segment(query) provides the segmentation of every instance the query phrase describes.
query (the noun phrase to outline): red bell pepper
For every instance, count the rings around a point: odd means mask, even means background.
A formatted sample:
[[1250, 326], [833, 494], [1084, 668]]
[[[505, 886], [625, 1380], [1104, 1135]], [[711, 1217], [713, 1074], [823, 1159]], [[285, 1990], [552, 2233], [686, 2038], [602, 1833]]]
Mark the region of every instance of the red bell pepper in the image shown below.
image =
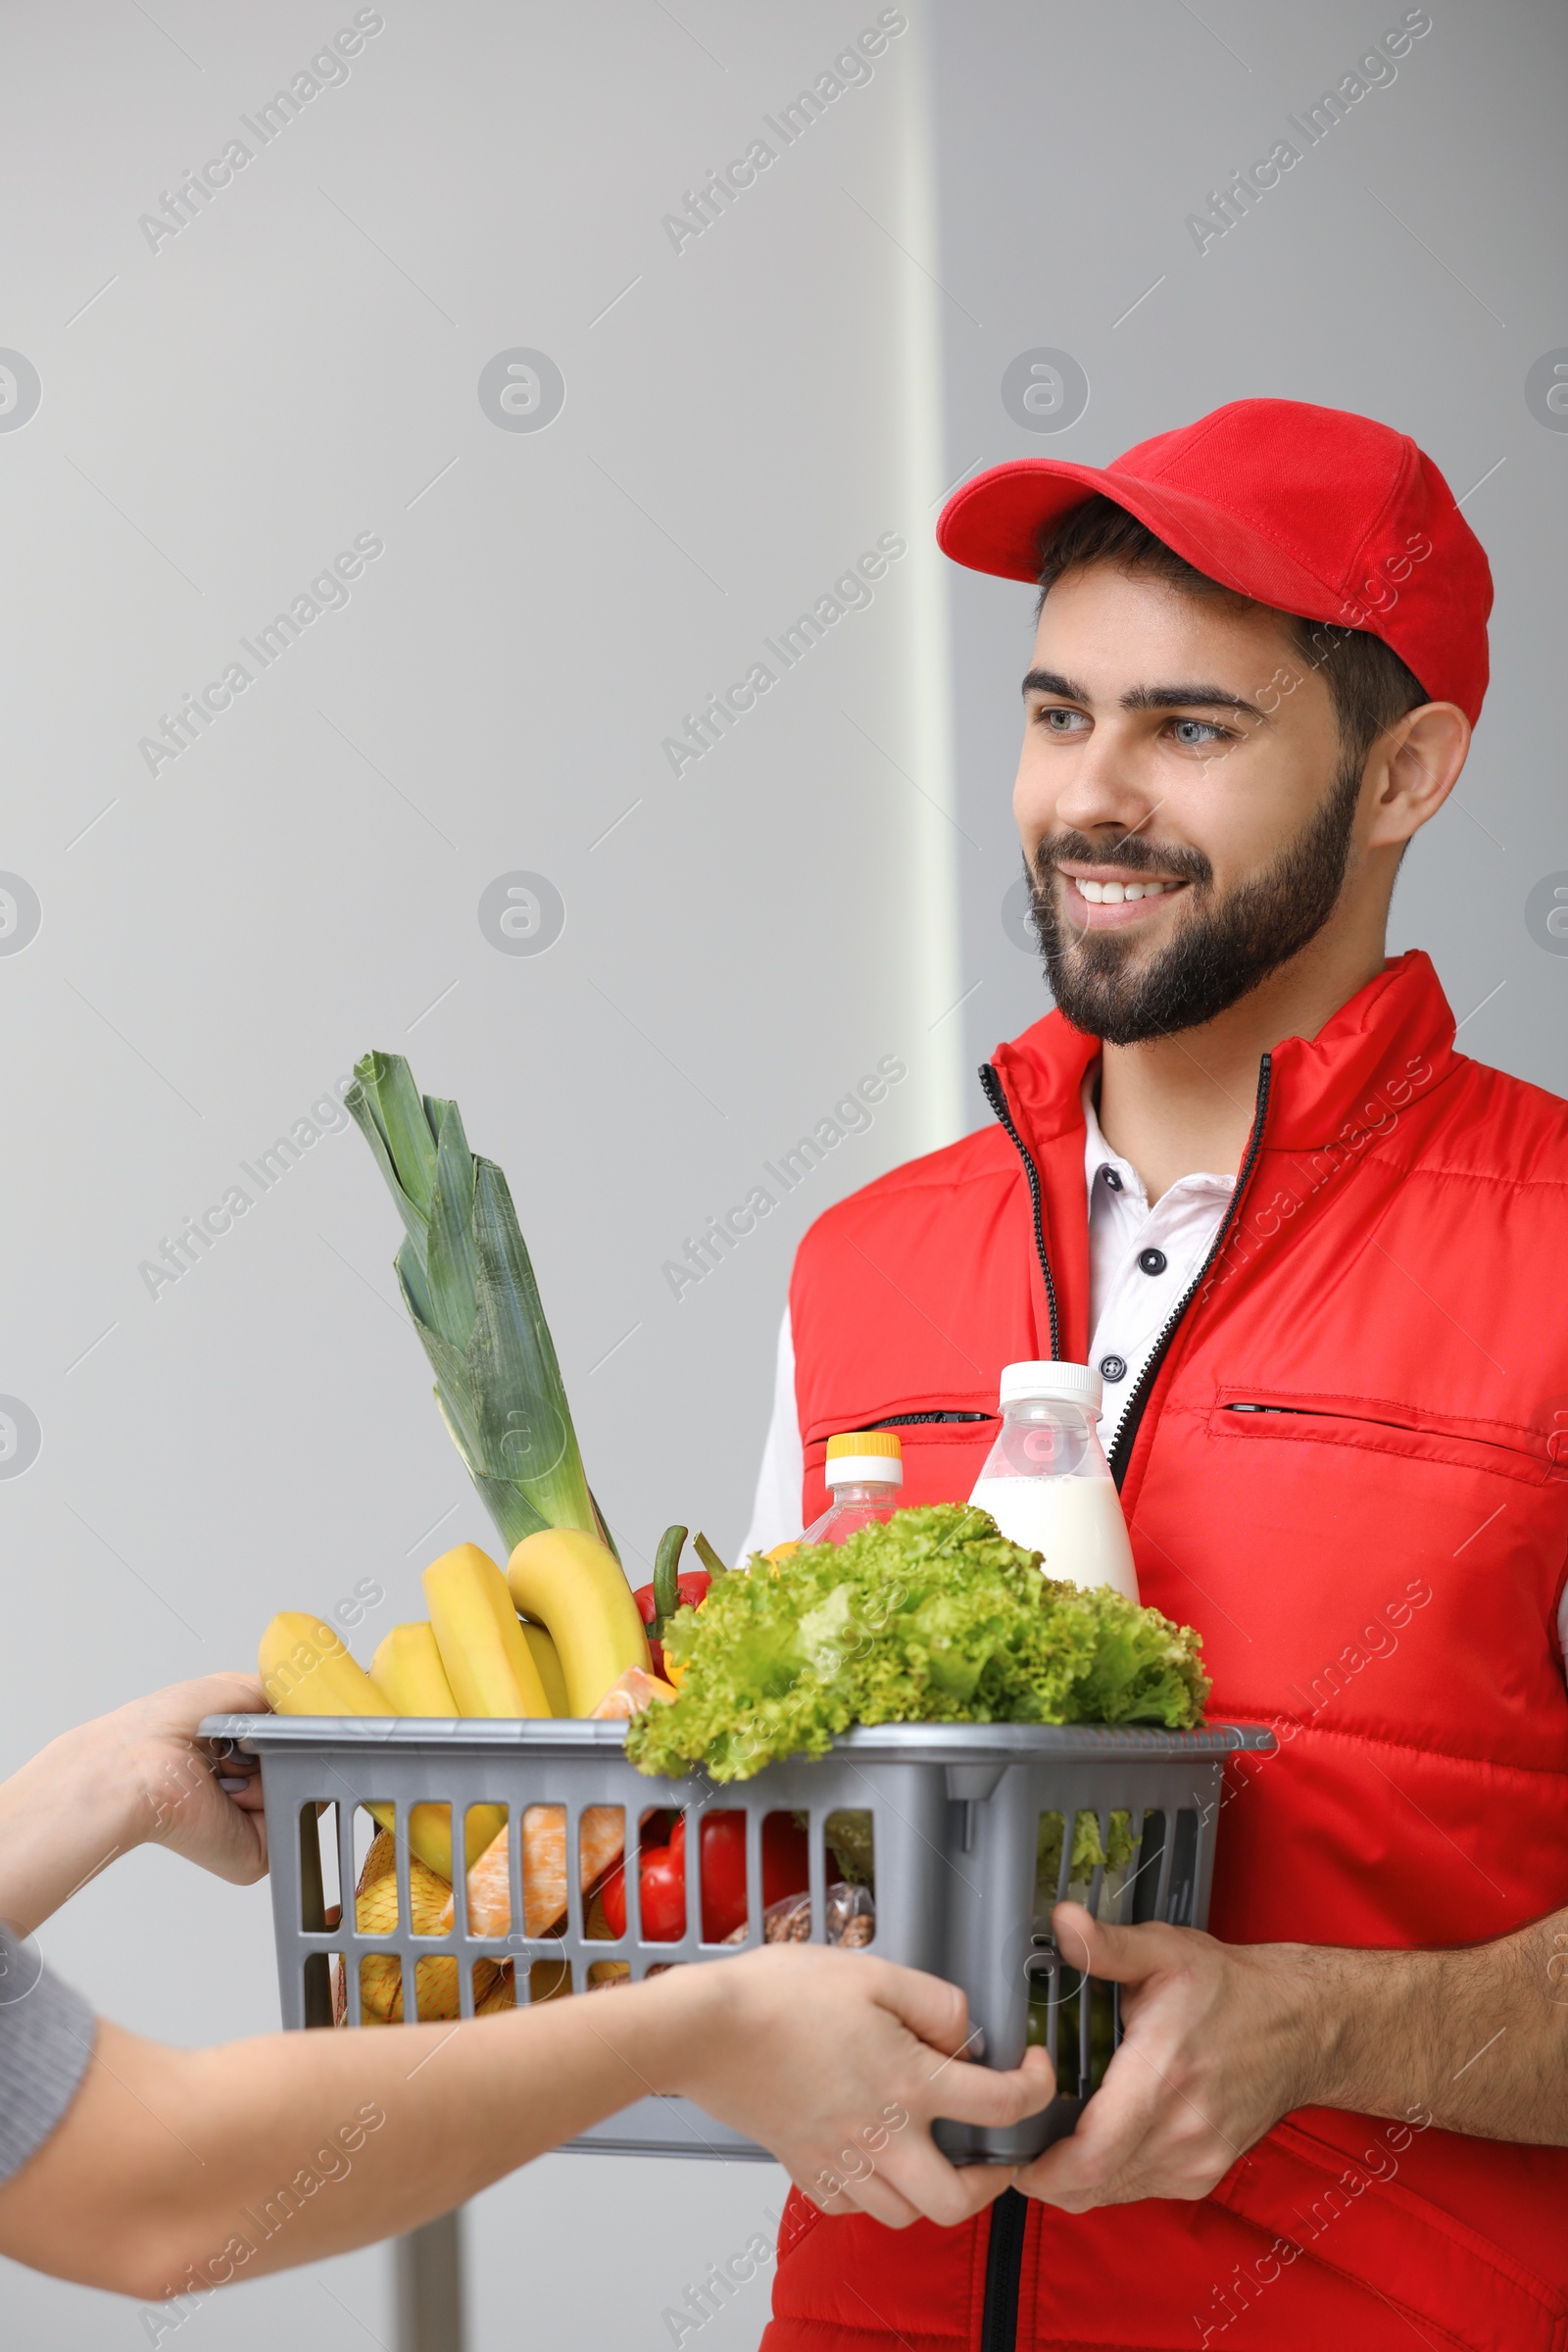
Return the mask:
[[659, 1546], [653, 1583], [635, 1591], [634, 1597], [644, 1624], [648, 1628], [651, 1662], [654, 1673], [663, 1679], [665, 1672], [662, 1637], [665, 1624], [681, 1605], [699, 1606], [707, 1596], [712, 1579], [707, 1568], [677, 1574], [678, 1560], [688, 1533], [684, 1527], [674, 1525], [665, 1531]]

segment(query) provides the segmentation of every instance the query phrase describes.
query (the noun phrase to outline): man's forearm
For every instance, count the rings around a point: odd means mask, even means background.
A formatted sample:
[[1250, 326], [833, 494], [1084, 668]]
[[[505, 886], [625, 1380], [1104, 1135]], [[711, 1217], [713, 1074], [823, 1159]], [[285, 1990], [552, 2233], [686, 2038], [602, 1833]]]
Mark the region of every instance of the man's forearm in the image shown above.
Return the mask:
[[1453, 1950], [1378, 1952], [1298, 1946], [1309, 2048], [1301, 2102], [1398, 2118], [1422, 2100], [1439, 2127], [1469, 2134], [1533, 2144], [1568, 2145], [1568, 1909], [1494, 1942]]

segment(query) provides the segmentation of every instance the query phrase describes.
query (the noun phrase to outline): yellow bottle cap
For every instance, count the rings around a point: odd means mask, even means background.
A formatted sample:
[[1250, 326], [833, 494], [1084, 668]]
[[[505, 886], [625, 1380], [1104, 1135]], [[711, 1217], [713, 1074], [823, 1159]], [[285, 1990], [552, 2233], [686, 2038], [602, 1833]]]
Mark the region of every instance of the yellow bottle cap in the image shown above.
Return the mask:
[[902, 1460], [902, 1445], [897, 1433], [889, 1431], [866, 1430], [835, 1435], [827, 1440], [826, 1457], [830, 1462], [844, 1456], [880, 1457]]

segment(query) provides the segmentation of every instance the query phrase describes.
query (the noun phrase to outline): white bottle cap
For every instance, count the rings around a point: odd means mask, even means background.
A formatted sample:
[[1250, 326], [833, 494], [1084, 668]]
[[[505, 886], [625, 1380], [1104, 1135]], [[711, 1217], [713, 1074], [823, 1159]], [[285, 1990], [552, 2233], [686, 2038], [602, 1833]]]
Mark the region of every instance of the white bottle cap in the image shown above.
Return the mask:
[[836, 1490], [841, 1484], [878, 1484], [901, 1488], [903, 1483], [902, 1460], [881, 1454], [858, 1456], [846, 1454], [829, 1459], [824, 1466], [824, 1478], [828, 1488]]
[[1027, 1400], [1058, 1400], [1079, 1405], [1099, 1416], [1102, 1402], [1102, 1382], [1099, 1370], [1092, 1366], [1056, 1361], [1036, 1361], [1011, 1364], [1002, 1370], [1000, 1385], [1000, 1404], [1004, 1410], [1009, 1403]]

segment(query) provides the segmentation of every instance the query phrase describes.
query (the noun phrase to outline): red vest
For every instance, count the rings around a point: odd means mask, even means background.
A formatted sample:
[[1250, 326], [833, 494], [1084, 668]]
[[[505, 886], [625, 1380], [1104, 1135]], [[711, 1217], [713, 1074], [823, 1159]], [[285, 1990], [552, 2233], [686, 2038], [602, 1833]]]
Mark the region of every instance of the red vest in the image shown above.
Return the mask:
[[[1114, 1451], [1144, 1599], [1201, 1631], [1215, 1716], [1273, 1724], [1279, 1750], [1229, 1774], [1209, 1926], [1223, 1939], [1403, 1947], [1490, 1940], [1568, 1902], [1568, 1698], [1554, 1623], [1568, 1561], [1568, 1105], [1453, 1052], [1454, 1022], [1425, 955], [1390, 962], [1311, 1042], [1288, 1039], [1265, 1061], [1251, 1145], [1226, 1227], [1148, 1383], [1141, 1417]], [[1428, 2076], [1409, 2083], [1415, 2130], [1321, 2109], [1282, 2121], [1200, 2204], [1152, 2200], [1072, 2218], [1035, 2202], [950, 2231], [822, 2218], [797, 2194], [785, 2215], [767, 2352], [1001, 2352], [1002, 2346], [1412, 2352], [1416, 2343], [1525, 2352], [1568, 2346], [1568, 2154], [1421, 2129], [1421, 2099], [1474, 2056], [1438, 2038]], [[1090, 1340], [1082, 1077], [1098, 1047], [1052, 1013], [995, 1057], [1016, 1143], [1000, 1123], [897, 1170], [824, 1214], [801, 1246], [791, 1291], [808, 1523], [824, 1505], [825, 1440], [837, 1430], [899, 1423], [908, 1503], [965, 1497], [993, 1438], [1000, 1368], [1050, 1354], [1053, 1297], [1061, 1357], [1084, 1361]], [[1041, 1186], [1038, 1245], [1025, 1152]]]

